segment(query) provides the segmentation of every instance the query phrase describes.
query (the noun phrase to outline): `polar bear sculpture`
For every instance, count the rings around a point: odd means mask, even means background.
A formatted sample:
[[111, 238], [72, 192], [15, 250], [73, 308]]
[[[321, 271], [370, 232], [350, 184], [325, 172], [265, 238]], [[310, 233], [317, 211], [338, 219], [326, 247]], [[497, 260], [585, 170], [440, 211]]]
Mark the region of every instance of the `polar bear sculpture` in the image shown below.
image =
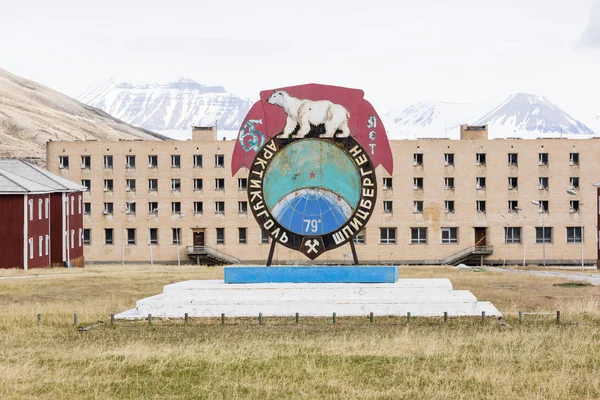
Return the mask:
[[273, 105], [281, 106], [285, 111], [287, 115], [287, 120], [281, 138], [288, 138], [299, 124], [299, 129], [295, 137], [302, 138], [309, 133], [311, 125], [317, 126], [323, 124], [325, 128], [325, 133], [319, 136], [332, 138], [338, 129], [342, 132], [336, 137], [348, 137], [350, 133], [348, 126], [348, 122], [350, 115], [348, 111], [342, 106], [326, 100], [313, 101], [305, 99], [299, 99], [292, 96], [285, 91], [277, 90], [268, 98], [267, 102]]

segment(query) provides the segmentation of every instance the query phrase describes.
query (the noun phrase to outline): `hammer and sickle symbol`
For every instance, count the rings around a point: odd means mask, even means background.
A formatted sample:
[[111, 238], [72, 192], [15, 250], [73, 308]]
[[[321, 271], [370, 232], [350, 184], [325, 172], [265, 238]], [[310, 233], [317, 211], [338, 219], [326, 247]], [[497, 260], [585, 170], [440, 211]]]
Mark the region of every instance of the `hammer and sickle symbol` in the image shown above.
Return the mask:
[[309, 254], [313, 252], [316, 253], [318, 253], [317, 247], [319, 246], [319, 242], [317, 239], [313, 239], [312, 242], [310, 239], [305, 242], [305, 246], [308, 247], [307, 254]]

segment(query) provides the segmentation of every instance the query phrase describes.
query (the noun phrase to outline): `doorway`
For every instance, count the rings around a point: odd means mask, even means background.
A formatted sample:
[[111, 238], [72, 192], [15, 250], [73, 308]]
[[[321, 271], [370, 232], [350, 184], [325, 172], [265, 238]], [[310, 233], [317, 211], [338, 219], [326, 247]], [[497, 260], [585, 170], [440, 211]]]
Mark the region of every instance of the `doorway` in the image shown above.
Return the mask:
[[475, 246], [486, 246], [487, 244], [486, 233], [486, 229], [488, 228], [482, 227], [476, 227], [475, 229], [474, 227], [475, 233]]
[[196, 231], [194, 232], [193, 233], [193, 246], [204, 246], [205, 244], [205, 242], [204, 231]]

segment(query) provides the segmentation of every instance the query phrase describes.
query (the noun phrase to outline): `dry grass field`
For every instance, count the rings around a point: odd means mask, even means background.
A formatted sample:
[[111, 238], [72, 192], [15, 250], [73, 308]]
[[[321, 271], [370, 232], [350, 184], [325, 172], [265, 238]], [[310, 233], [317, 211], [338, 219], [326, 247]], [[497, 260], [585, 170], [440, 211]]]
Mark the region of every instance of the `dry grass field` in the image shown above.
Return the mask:
[[[0, 290], [0, 399], [106, 399], [121, 398], [166, 399], [485, 399], [600, 399], [600, 287], [554, 287], [565, 280], [524, 275], [439, 268], [401, 268], [401, 277], [450, 277], [456, 289], [469, 289], [481, 300], [491, 300], [505, 315], [510, 327], [501, 326], [495, 319], [465, 318], [449, 320], [414, 318], [409, 326], [403, 317], [376, 317], [372, 325], [367, 318], [340, 318], [334, 326], [329, 319], [306, 319], [297, 326], [292, 318], [266, 318], [261, 327], [255, 319], [228, 319], [225, 327], [217, 320], [191, 320], [187, 327], [182, 321], [122, 322], [111, 328], [108, 315], [132, 308], [137, 299], [159, 293], [165, 284], [190, 279], [222, 279], [222, 268], [182, 266], [138, 267], [101, 266], [82, 270], [0, 271]], [[516, 311], [551, 312], [561, 309], [562, 323], [557, 326], [554, 315], [526, 315], [524, 324], [519, 324]], [[73, 324], [74, 313], [78, 312], [80, 325], [89, 325], [99, 320], [106, 323], [82, 333]], [[42, 313], [42, 323], [38, 326], [35, 316]], [[33, 279], [21, 276], [37, 274]]]

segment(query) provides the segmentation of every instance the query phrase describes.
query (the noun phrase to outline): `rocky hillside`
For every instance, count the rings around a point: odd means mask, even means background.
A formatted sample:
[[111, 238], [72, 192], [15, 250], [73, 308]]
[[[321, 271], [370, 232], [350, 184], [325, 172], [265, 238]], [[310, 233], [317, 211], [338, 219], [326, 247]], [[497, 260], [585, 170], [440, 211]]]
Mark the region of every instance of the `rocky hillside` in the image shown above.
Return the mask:
[[45, 145], [48, 140], [113, 140], [126, 139], [165, 140], [164, 136], [142, 129], [134, 127], [109, 115], [103, 111], [79, 102], [61, 93], [37, 83], [20, 77], [0, 68], [0, 158], [26, 158], [40, 165], [45, 165]]

